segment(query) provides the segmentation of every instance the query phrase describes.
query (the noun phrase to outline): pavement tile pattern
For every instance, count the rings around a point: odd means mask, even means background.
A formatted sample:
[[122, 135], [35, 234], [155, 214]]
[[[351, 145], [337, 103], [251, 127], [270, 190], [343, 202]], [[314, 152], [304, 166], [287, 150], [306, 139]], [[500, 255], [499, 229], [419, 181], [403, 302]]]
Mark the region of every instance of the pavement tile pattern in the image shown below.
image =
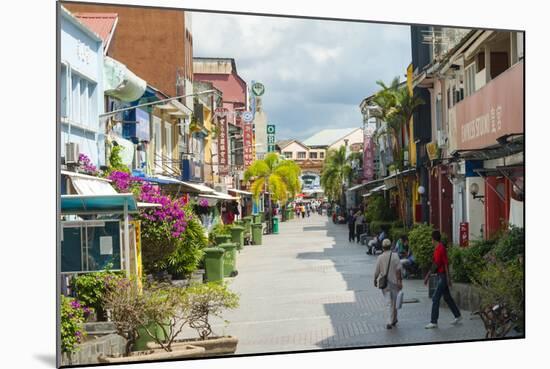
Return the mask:
[[348, 241], [347, 226], [333, 224], [328, 217], [315, 214], [308, 218], [291, 220], [280, 224], [279, 234], [264, 236], [262, 246], [247, 246], [239, 254], [237, 260], [238, 276], [228, 279], [230, 288], [240, 295], [240, 307], [223, 315], [228, 322], [214, 321], [214, 333], [238, 336], [239, 342], [236, 354], [314, 350], [333, 348], [378, 346], [416, 343], [483, 339], [485, 333], [481, 320], [467, 311], [463, 311], [464, 322], [456, 326], [449, 325], [453, 318], [449, 309], [441, 308], [439, 328], [431, 330], [423, 329], [429, 321], [431, 305], [427, 289], [420, 280], [405, 280], [404, 285], [405, 299], [415, 299], [419, 302], [404, 304], [399, 313], [397, 328], [386, 330], [384, 317], [385, 307], [382, 293], [373, 286], [373, 274], [376, 257], [365, 254], [365, 247]]

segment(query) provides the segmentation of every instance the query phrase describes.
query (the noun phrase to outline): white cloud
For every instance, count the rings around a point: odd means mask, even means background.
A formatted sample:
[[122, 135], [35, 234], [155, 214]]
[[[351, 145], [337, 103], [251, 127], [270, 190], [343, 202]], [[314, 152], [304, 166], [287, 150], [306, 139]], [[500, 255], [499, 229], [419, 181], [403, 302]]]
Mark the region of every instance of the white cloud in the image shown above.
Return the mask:
[[231, 57], [235, 58], [237, 69], [243, 79], [261, 81], [266, 87], [263, 103], [270, 120], [278, 126], [278, 138], [304, 138], [320, 129], [331, 127], [360, 126], [362, 120], [358, 105], [363, 98], [376, 91], [376, 80], [390, 81], [393, 77], [403, 75], [411, 58], [410, 43], [410, 30], [408, 26], [350, 22], [203, 13], [193, 13], [194, 56]]

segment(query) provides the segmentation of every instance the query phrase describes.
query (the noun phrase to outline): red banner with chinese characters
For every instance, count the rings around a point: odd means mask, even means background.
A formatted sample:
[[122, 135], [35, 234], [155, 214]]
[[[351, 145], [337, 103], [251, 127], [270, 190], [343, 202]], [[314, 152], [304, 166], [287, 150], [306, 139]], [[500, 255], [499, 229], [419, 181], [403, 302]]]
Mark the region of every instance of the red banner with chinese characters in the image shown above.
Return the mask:
[[218, 155], [219, 175], [224, 176], [229, 174], [229, 158], [228, 135], [228, 130], [227, 115], [222, 114], [218, 118], [220, 131], [218, 138]]
[[243, 123], [243, 140], [244, 152], [243, 156], [245, 169], [250, 166], [254, 160], [253, 145], [253, 129], [251, 123]]
[[460, 225], [460, 229], [459, 242], [461, 247], [467, 247], [469, 243], [469, 223], [467, 222], [461, 222]]
[[363, 169], [363, 183], [369, 182], [374, 179], [374, 143], [372, 135], [372, 131], [368, 129], [364, 129], [364, 146]]

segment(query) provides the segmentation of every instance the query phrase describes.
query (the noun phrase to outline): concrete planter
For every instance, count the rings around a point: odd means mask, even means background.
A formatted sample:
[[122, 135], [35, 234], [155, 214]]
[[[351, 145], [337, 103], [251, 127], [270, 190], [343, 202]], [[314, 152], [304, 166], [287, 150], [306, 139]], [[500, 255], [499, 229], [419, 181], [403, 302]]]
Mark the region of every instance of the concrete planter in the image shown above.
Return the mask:
[[130, 356], [126, 356], [120, 355], [112, 356], [98, 355], [98, 363], [126, 363], [144, 361], [155, 360], [182, 359], [202, 356], [205, 350], [204, 348], [191, 345], [182, 345], [177, 347], [173, 347], [173, 351], [169, 352], [162, 349], [154, 349], [142, 351], [136, 351], [131, 353]]
[[[174, 350], [181, 346], [191, 345], [204, 348], [205, 352], [201, 356], [205, 357], [235, 353], [239, 338], [231, 336], [225, 336], [223, 337], [217, 337], [207, 338], [206, 340], [194, 339], [188, 339], [176, 340], [172, 345]], [[146, 347], [157, 350], [161, 347], [155, 343], [150, 343]]]
[[476, 290], [471, 284], [461, 283], [453, 283], [451, 289], [450, 287], [451, 294], [456, 303], [461, 310], [467, 310], [472, 312], [479, 310], [481, 303], [481, 298], [479, 294]]

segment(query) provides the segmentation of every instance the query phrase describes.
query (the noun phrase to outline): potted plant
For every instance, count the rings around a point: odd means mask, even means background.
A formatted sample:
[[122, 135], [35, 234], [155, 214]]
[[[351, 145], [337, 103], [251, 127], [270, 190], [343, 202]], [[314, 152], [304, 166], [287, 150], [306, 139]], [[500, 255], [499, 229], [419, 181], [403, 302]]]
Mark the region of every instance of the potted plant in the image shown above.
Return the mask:
[[[134, 280], [125, 278], [118, 281], [117, 289], [107, 293], [105, 299], [107, 308], [116, 327], [118, 334], [127, 340], [126, 349], [124, 355], [114, 356], [99, 355], [97, 360], [101, 363], [120, 363], [149, 360], [177, 359], [194, 357], [204, 353], [205, 349], [201, 347], [195, 347], [190, 344], [184, 345], [178, 345], [177, 350], [172, 350], [172, 344], [183, 327], [186, 323], [186, 319], [180, 319], [188, 313], [179, 314], [179, 309], [183, 306], [181, 295], [176, 287], [168, 287], [148, 286], [141, 293]], [[141, 332], [145, 332], [153, 340], [157, 343], [158, 347], [140, 351], [131, 351], [140, 337]], [[151, 326], [160, 327], [165, 337], [159, 337]]]
[[[186, 305], [189, 310], [189, 315], [187, 319], [189, 327], [195, 329], [200, 337], [176, 340], [172, 343], [174, 348], [180, 345], [191, 345], [204, 348], [205, 350], [203, 356], [211, 356], [223, 354], [230, 354], [235, 352], [238, 342], [238, 338], [231, 336], [217, 336], [213, 335], [211, 323], [211, 318], [216, 317], [221, 318], [224, 310], [237, 308], [239, 299], [238, 295], [228, 290], [225, 284], [215, 282], [203, 284], [193, 284], [185, 290]], [[148, 348], [158, 348], [158, 344], [149, 344]]]

